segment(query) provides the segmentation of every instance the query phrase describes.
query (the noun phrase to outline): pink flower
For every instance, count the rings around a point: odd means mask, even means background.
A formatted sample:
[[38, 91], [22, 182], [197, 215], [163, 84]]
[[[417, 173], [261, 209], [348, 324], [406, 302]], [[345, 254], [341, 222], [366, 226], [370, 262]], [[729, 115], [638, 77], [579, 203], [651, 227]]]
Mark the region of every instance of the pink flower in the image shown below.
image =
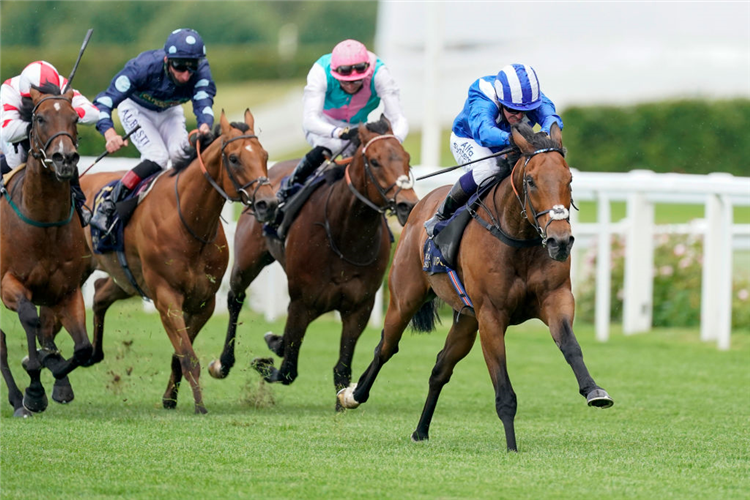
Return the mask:
[[750, 296], [750, 292], [746, 289], [740, 289], [737, 294], [738, 299], [742, 301], [747, 301]]
[[664, 276], [670, 276], [674, 274], [674, 270], [672, 266], [666, 265], [665, 266], [661, 266], [659, 269], [659, 275]]
[[681, 256], [685, 254], [687, 249], [685, 245], [681, 243], [675, 246], [673, 251], [675, 256]]
[[690, 257], [686, 257], [680, 260], [678, 265], [680, 269], [684, 269], [688, 267], [693, 263], [693, 259]]

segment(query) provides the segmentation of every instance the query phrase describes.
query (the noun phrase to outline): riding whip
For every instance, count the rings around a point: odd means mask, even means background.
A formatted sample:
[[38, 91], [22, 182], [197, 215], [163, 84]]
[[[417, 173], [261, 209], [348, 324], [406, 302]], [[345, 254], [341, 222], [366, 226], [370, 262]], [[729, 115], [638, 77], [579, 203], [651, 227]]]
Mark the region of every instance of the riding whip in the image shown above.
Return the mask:
[[[99, 155], [91, 165], [84, 170], [84, 172], [79, 175], [79, 178], [84, 176], [91, 168], [103, 158], [109, 154], [109, 151], [105, 149], [105, 151]], [[123, 137], [123, 141], [127, 140], [130, 136], [141, 128], [141, 124], [137, 124], [135, 128], [128, 133]]]
[[72, 71], [64, 88], [61, 92], [63, 94], [71, 87], [72, 81], [74, 77], [81, 59], [91, 37], [93, 32], [93, 27], [87, 31], [87, 32], [80, 50], [79, 54]]
[[466, 163], [457, 165], [434, 172], [420, 177], [416, 179], [418, 181], [449, 172], [462, 167], [478, 162], [512, 152], [516, 148], [510, 147], [485, 157], [470, 161]]

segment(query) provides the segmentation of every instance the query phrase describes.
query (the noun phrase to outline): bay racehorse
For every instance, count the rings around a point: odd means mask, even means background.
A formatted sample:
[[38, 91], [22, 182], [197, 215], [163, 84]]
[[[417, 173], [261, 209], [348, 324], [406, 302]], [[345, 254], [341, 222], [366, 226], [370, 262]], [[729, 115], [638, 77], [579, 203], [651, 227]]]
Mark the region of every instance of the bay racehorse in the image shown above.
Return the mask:
[[[283, 359], [280, 369], [274, 368], [272, 358], [255, 360], [254, 366], [265, 375], [266, 381], [290, 384], [296, 379], [299, 350], [308, 325], [322, 314], [335, 310], [339, 311], [343, 322], [338, 361], [332, 370], [336, 390], [349, 385], [351, 377], [351, 363], [356, 343], [368, 321], [390, 257], [391, 239], [384, 213], [389, 210], [396, 213], [399, 221], [403, 226], [418, 199], [412, 188], [413, 182], [410, 173], [410, 157], [392, 131], [388, 120], [381, 116], [380, 121], [358, 126], [360, 145], [343, 173], [344, 181], [328, 183], [317, 189], [306, 202], [288, 231], [285, 243], [273, 237], [263, 235], [262, 225], [250, 217], [242, 216], [239, 221], [235, 239], [235, 260], [230, 279], [231, 290], [228, 297], [230, 316], [225, 346], [220, 359], [210, 363], [209, 372], [216, 378], [226, 378], [235, 361], [234, 350], [238, 317], [246, 295], [245, 290], [265, 266], [277, 259], [287, 274], [290, 301], [283, 336], [266, 334], [265, 340], [272, 351]], [[276, 189], [284, 176], [290, 174], [297, 162], [291, 161], [275, 165], [270, 171], [271, 181]]]
[[456, 364], [469, 353], [479, 332], [483, 354], [495, 389], [495, 408], [504, 428], [508, 450], [517, 450], [514, 424], [517, 402], [506, 368], [505, 336], [507, 327], [538, 317], [549, 327], [553, 339], [572, 368], [579, 385], [579, 391], [591, 406], [606, 408], [614, 404], [607, 392], [595, 383], [584, 363], [581, 349], [573, 332], [574, 298], [571, 291], [569, 254], [574, 241], [569, 221], [572, 176], [563, 156], [561, 130], [554, 124], [549, 137], [544, 133], [535, 134], [528, 125], [513, 127], [512, 138], [522, 155], [509, 177], [490, 190], [479, 206], [465, 230], [457, 260], [457, 272], [473, 305], [472, 310], [460, 298], [446, 273], [429, 275], [422, 270], [422, 256], [427, 236], [423, 226], [447, 193], [447, 188], [438, 188], [423, 199], [412, 213], [399, 241], [389, 278], [390, 299], [381, 340], [376, 348], [373, 360], [358, 382], [339, 392], [339, 402], [343, 407], [354, 408], [368, 400], [371, 388], [382, 366], [397, 352], [399, 340], [410, 321], [418, 328], [428, 331], [434, 327], [435, 298], [440, 298], [455, 310], [454, 320], [429, 380], [429, 391], [420, 421], [412, 436], [415, 441], [428, 439], [429, 426], [442, 388], [449, 380]]
[[[96, 254], [96, 265], [111, 276], [95, 281], [94, 309], [94, 358], [103, 358], [103, 330], [106, 311], [116, 301], [140, 293], [152, 299], [175, 351], [172, 358], [170, 379], [162, 401], [165, 408], [171, 409], [176, 406], [180, 382], [184, 376], [190, 384], [193, 392], [196, 413], [206, 413], [199, 382], [200, 363], [193, 349], [194, 339], [214, 311], [216, 294], [228, 265], [229, 253], [220, 215], [226, 200], [241, 201], [261, 220], [271, 220], [278, 202], [267, 178], [267, 155], [254, 132], [254, 119], [250, 111], [245, 111], [245, 123], [229, 123], [223, 111], [220, 120], [220, 134], [214, 141], [212, 136], [199, 136], [190, 158], [174, 165], [172, 175], [161, 175], [133, 214], [124, 231], [125, 254], [137, 288], [128, 278], [114, 253]], [[101, 187], [123, 174], [119, 172], [95, 174], [81, 180], [87, 199], [92, 200]], [[91, 235], [87, 233], [87, 240], [91, 245]]]
[[[72, 105], [73, 89], [61, 94], [57, 86], [47, 84], [40, 88], [32, 88], [29, 137], [30, 149], [25, 168], [14, 174], [2, 191], [4, 200], [0, 200], [0, 286], [3, 304], [10, 310], [17, 312], [27, 338], [28, 358], [23, 361], [31, 381], [23, 396], [15, 383], [7, 361], [6, 334], [0, 330], [0, 366], [9, 391], [9, 400], [16, 416], [24, 417], [47, 409], [47, 398], [39, 377], [42, 366], [49, 367], [56, 380], [53, 400], [67, 403], [72, 397], [66, 375], [77, 366], [91, 364], [92, 347], [85, 327], [85, 309], [80, 286], [91, 258], [78, 217], [74, 216], [70, 182], [77, 174], [78, 153], [77, 127], [78, 115]], [[74, 354], [68, 361], [62, 358], [52, 342], [52, 329], [58, 324], [64, 326], [74, 340]], [[37, 352], [37, 338], [43, 349]]]

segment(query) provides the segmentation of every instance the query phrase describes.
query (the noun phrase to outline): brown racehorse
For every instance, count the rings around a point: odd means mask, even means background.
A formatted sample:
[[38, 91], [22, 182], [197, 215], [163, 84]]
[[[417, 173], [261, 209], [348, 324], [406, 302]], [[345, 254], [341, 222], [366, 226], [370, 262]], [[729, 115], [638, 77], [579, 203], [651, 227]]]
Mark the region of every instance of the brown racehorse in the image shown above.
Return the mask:
[[[0, 330], [0, 367], [9, 390], [9, 400], [16, 416], [24, 417], [47, 408], [47, 398], [39, 377], [42, 365], [48, 367], [57, 379], [53, 399], [59, 402], [68, 402], [73, 397], [58, 393], [61, 381], [68, 387], [67, 374], [77, 366], [90, 364], [92, 351], [85, 324], [85, 309], [80, 286], [91, 257], [79, 219], [75, 216], [71, 195], [70, 181], [77, 174], [77, 114], [72, 106], [73, 90], [60, 95], [60, 88], [47, 84], [39, 91], [33, 88], [30, 93], [34, 107], [30, 119], [30, 152], [25, 169], [16, 174], [6, 186], [5, 200], [0, 200], [0, 247], [0, 268], [2, 301], [7, 308], [17, 312], [27, 337], [28, 357], [23, 364], [32, 380], [23, 397], [14, 381], [8, 365], [5, 333]], [[49, 333], [57, 322], [64, 326], [75, 342], [74, 355], [69, 361], [61, 358], [51, 342]], [[36, 347], [37, 337], [43, 349], [38, 353]]]
[[[172, 372], [163, 400], [163, 407], [171, 409], [176, 407], [179, 386], [183, 376], [189, 381], [193, 392], [196, 413], [206, 413], [199, 384], [200, 364], [192, 346], [195, 338], [214, 311], [216, 294], [228, 264], [229, 253], [220, 215], [226, 200], [240, 201], [249, 206], [259, 220], [272, 220], [278, 200], [267, 178], [267, 155], [254, 132], [254, 118], [248, 109], [245, 113], [245, 124], [228, 122], [223, 112], [220, 121], [220, 136], [211, 142], [212, 137], [200, 137], [196, 149], [203, 143], [206, 149], [194, 152], [191, 158], [174, 166], [172, 176], [162, 175], [130, 219], [124, 234], [127, 261], [139, 288], [153, 301], [175, 351], [171, 363]], [[102, 341], [105, 312], [115, 301], [135, 295], [139, 291], [129, 282], [114, 253], [96, 255], [97, 266], [111, 276], [96, 281], [94, 298], [95, 358], [103, 358]], [[121, 176], [121, 172], [96, 174], [82, 179], [82, 186], [89, 200], [107, 183]]]
[[353, 408], [367, 401], [372, 386], [379, 371], [395, 352], [403, 332], [413, 317], [416, 327], [429, 331], [434, 325], [434, 299], [438, 297], [463, 314], [457, 314], [429, 379], [429, 391], [421, 418], [412, 438], [416, 441], [428, 439], [428, 430], [442, 387], [449, 381], [455, 365], [470, 352], [479, 329], [482, 350], [495, 390], [496, 411], [504, 426], [508, 450], [517, 450], [514, 425], [517, 403], [506, 368], [505, 334], [507, 327], [537, 317], [547, 324], [555, 342], [572, 368], [578, 382], [580, 394], [587, 398], [589, 406], [606, 408], [614, 404], [608, 394], [594, 382], [584, 363], [581, 349], [572, 330], [574, 315], [574, 298], [571, 292], [569, 254], [574, 240], [568, 218], [571, 202], [571, 173], [563, 157], [561, 132], [555, 124], [548, 137], [543, 132], [535, 135], [529, 126], [513, 127], [513, 141], [522, 154], [510, 176], [488, 193], [476, 214], [484, 220], [483, 225], [472, 220], [465, 229], [457, 261], [457, 271], [473, 304], [473, 309], [466, 309], [446, 274], [429, 275], [422, 271], [423, 248], [427, 237], [422, 224], [434, 214], [437, 206], [447, 193], [447, 188], [439, 188], [423, 199], [413, 212], [400, 238], [389, 278], [390, 303], [386, 314], [382, 339], [376, 348], [374, 359], [357, 384], [340, 391], [339, 400], [344, 407]]
[[[216, 378], [226, 377], [234, 363], [234, 343], [238, 318], [245, 296], [245, 290], [264, 267], [278, 259], [287, 274], [290, 302], [283, 336], [267, 334], [265, 339], [270, 349], [284, 360], [279, 370], [273, 367], [273, 359], [256, 360], [254, 364], [269, 382], [292, 383], [297, 376], [297, 365], [299, 350], [308, 325], [320, 315], [333, 310], [339, 311], [343, 322], [339, 359], [334, 368], [334, 383], [337, 389], [348, 386], [351, 379], [351, 363], [356, 343], [367, 323], [390, 256], [391, 239], [384, 215], [385, 210], [395, 211], [400, 223], [404, 224], [418, 199], [412, 188], [413, 182], [410, 176], [410, 157], [392, 132], [389, 121], [382, 116], [380, 121], [359, 126], [360, 146], [346, 168], [344, 180], [319, 187], [306, 202], [288, 232], [285, 245], [277, 239], [263, 236], [261, 224], [249, 217], [240, 217], [235, 238], [235, 260], [230, 279], [231, 289], [228, 299], [230, 317], [226, 342], [220, 359], [211, 363], [208, 371]], [[270, 171], [271, 182], [277, 187], [283, 177], [291, 172], [297, 161], [276, 164]]]

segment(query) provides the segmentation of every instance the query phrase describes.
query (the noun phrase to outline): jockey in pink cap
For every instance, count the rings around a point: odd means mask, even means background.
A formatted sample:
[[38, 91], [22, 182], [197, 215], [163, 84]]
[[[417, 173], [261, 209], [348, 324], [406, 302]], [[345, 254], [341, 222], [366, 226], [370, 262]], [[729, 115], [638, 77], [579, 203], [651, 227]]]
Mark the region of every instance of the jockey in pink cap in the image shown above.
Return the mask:
[[335, 46], [331, 54], [324, 55], [316, 62], [308, 73], [303, 102], [304, 107], [303, 126], [307, 141], [314, 147], [303, 158], [279, 191], [279, 200], [284, 201], [293, 186], [304, 181], [334, 151], [345, 156], [353, 154], [356, 149], [357, 125], [368, 122], [368, 115], [383, 103], [383, 113], [391, 123], [394, 135], [402, 142], [408, 133], [408, 124], [401, 107], [398, 87], [388, 69], [376, 55], [369, 51], [361, 42], [349, 39], [341, 42]]

